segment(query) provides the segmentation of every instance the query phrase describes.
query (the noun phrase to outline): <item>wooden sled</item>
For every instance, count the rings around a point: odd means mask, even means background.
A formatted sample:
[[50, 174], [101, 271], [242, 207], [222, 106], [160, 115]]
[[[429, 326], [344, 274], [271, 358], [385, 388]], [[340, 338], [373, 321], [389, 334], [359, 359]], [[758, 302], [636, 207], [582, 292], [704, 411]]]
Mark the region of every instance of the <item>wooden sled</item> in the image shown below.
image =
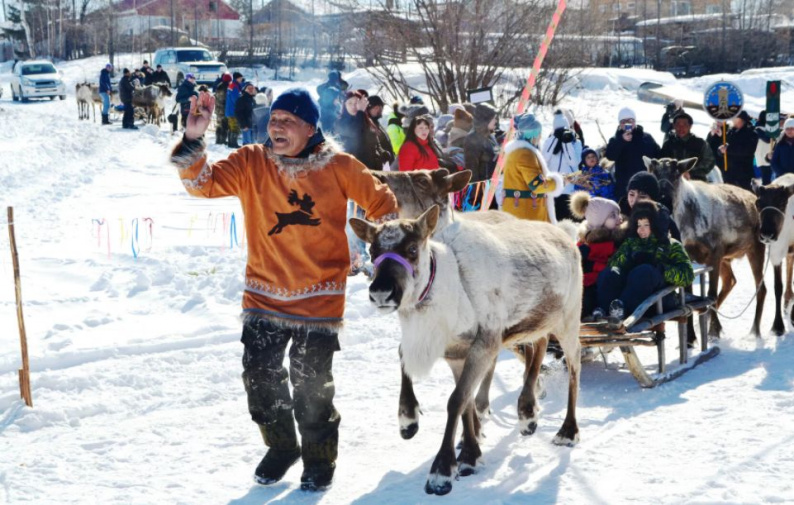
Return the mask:
[[[711, 267], [695, 265], [694, 271], [700, 280], [700, 296], [687, 295], [684, 288], [668, 287], [655, 293], [644, 301], [624, 322], [620, 329], [610, 328], [607, 322], [582, 323], [580, 331], [580, 340], [582, 347], [596, 347], [610, 349], [619, 347], [629, 370], [641, 387], [649, 388], [674, 380], [693, 368], [719, 354], [720, 350], [717, 346], [708, 347], [708, 309], [714, 305], [714, 300], [706, 297], [706, 275]], [[665, 337], [665, 324], [668, 320], [676, 322], [678, 327], [679, 347], [679, 365], [672, 370], [666, 370]], [[696, 355], [690, 356], [691, 351], [687, 346], [687, 320], [697, 315], [700, 328], [701, 349]], [[656, 347], [658, 360], [658, 373], [649, 373], [635, 351], [636, 346]], [[679, 302], [677, 308], [663, 313], [662, 299], [671, 293], [675, 293]], [[656, 315], [645, 315], [652, 307], [656, 307]]]

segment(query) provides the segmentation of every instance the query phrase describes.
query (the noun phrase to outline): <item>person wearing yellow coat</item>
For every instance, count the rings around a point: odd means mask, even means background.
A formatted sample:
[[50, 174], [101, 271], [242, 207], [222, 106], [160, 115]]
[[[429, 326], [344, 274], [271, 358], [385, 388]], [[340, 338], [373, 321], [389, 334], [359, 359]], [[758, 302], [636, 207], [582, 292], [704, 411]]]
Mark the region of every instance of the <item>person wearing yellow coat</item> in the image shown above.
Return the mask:
[[563, 193], [565, 180], [558, 174], [550, 172], [547, 168], [543, 157], [537, 148], [541, 134], [541, 125], [532, 113], [525, 113], [514, 117], [515, 138], [508, 143], [505, 149], [506, 158], [503, 175], [502, 205], [501, 210], [519, 218], [556, 223], [553, 198]]

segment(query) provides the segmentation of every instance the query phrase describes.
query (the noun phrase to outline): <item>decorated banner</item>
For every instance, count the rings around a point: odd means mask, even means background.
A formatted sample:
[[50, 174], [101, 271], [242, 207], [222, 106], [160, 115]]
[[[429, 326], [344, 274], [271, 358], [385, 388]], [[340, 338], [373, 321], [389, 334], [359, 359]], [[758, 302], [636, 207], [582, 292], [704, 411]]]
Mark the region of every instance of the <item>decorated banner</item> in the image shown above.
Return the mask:
[[[558, 4], [540, 47], [526, 84], [522, 92], [518, 105], [517, 114], [521, 114], [526, 110], [541, 67], [560, 21], [561, 17], [567, 6], [566, 0], [559, 0]], [[513, 123], [511, 118], [510, 125], [503, 142], [494, 172], [485, 192], [480, 210], [484, 211], [488, 210], [495, 195], [505, 162], [505, 147], [511, 140], [514, 130]]]

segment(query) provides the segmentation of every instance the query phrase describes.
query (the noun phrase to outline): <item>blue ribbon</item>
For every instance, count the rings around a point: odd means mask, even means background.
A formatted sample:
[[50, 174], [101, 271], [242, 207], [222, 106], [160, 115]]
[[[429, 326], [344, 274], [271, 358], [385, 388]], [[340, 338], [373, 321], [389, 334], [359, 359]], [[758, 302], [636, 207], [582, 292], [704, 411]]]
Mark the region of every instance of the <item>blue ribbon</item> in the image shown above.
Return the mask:
[[234, 211], [231, 216], [230, 225], [230, 249], [234, 247], [232, 246], [236, 243], [238, 247], [240, 247], [239, 243], [237, 239], [236, 224], [236, 220]]
[[137, 261], [138, 254], [140, 250], [140, 246], [138, 244], [138, 248], [136, 251], [136, 243], [138, 243], [138, 218], [134, 218], [131, 222], [131, 227], [134, 228], [134, 232], [131, 233], [131, 247], [134, 258]]

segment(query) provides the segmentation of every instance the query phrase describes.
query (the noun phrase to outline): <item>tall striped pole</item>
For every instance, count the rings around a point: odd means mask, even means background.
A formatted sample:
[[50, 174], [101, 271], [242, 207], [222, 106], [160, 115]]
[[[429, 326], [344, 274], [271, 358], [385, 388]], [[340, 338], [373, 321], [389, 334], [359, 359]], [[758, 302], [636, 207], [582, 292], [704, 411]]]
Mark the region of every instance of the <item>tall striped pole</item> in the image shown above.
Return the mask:
[[[517, 114], [523, 113], [529, 104], [530, 98], [541, 67], [560, 21], [561, 17], [567, 6], [566, 0], [559, 0], [557, 7], [549, 24], [544, 38], [542, 42], [518, 104]], [[504, 167], [505, 158], [504, 154], [506, 145], [512, 137], [514, 130], [513, 123], [511, 119], [509, 128], [502, 145], [495, 169], [492, 176], [487, 192], [484, 193], [481, 208], [482, 212], [488, 210], [495, 195], [497, 186]]]

